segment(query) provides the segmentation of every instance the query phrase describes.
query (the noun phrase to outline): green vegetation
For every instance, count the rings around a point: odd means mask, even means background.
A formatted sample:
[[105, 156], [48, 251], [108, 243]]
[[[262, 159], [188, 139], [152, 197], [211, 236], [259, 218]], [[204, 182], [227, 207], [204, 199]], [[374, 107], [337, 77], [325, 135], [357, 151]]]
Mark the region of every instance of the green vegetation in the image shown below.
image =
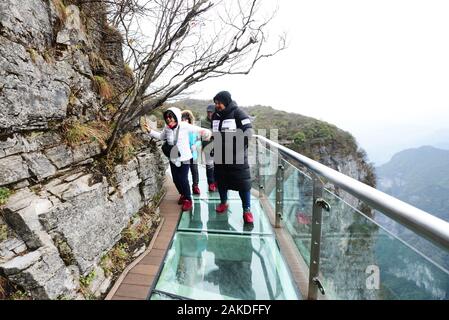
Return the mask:
[[5, 278], [1, 276], [0, 277], [0, 300], [4, 300], [6, 297], [7, 293], [7, 289], [8, 280]]
[[36, 62], [38, 55], [37, 51], [32, 48], [28, 48], [26, 51], [28, 52], [33, 63], [37, 63]]
[[134, 77], [134, 73], [132, 68], [127, 64], [125, 64], [124, 67], [125, 75], [131, 79], [135, 78]]
[[133, 217], [127, 227], [122, 231], [122, 239], [116, 244], [112, 250], [101, 259], [100, 265], [103, 269], [106, 276], [118, 276], [133, 259], [132, 254], [136, 250], [149, 243], [160, 220], [152, 207], [145, 206]]
[[109, 62], [108, 61], [103, 59], [98, 53], [92, 51], [88, 54], [90, 66], [91, 66], [94, 72], [99, 72], [100, 70], [104, 72], [105, 71], [110, 70], [111, 66]]
[[55, 56], [54, 49], [46, 49], [43, 54], [43, 56], [44, 60], [48, 63], [54, 63], [55, 61], [54, 54]]
[[117, 38], [117, 37], [123, 40], [123, 38], [122, 34], [117, 28], [112, 25], [108, 23], [105, 23], [103, 29], [103, 30], [105, 33], [105, 37], [108, 39], [112, 38], [110, 37]]
[[12, 193], [11, 192], [8, 188], [0, 187], [0, 205], [1, 205], [5, 204]]
[[100, 262], [100, 266], [103, 270], [105, 274], [106, 277], [113, 275], [114, 267], [114, 265], [112, 259], [111, 260], [112, 251], [109, 252], [109, 253], [103, 256]]
[[293, 144], [288, 146], [297, 151], [302, 151], [305, 155], [312, 156], [312, 154], [316, 153], [316, 149], [320, 147], [327, 147], [344, 156], [351, 154], [355, 154], [357, 151], [357, 145], [355, 140], [351, 134], [339, 129], [335, 126], [325, 122], [314, 120], [316, 121], [306, 122], [299, 131], [293, 135]]
[[80, 283], [83, 287], [87, 288], [92, 282], [96, 275], [95, 271], [92, 271], [87, 275], [83, 277], [80, 277]]
[[163, 189], [159, 191], [159, 193], [154, 196], [151, 202], [153, 206], [158, 206], [160, 202], [166, 191], [166, 189], [165, 188], [161, 188]]
[[[80, 290], [84, 297], [88, 300], [96, 300], [97, 298], [89, 289], [89, 287], [94, 279], [96, 275], [95, 271], [91, 271], [88, 275], [80, 277], [79, 282], [80, 280]], [[63, 297], [60, 299], [62, 300], [65, 298]]]
[[6, 278], [0, 275], [0, 300], [31, 300], [30, 296], [27, 294], [23, 288], [16, 285], [10, 281]]
[[114, 104], [110, 103], [105, 106], [106, 111], [110, 114], [113, 115], [118, 111], [118, 110], [117, 106]]
[[67, 18], [66, 7], [63, 0], [52, 0], [54, 6], [55, 6], [57, 13], [59, 19], [64, 23]]
[[[128, 226], [122, 233], [122, 238], [129, 246], [133, 246], [139, 238], [147, 236], [150, 232], [153, 224], [154, 214], [154, 207], [145, 206], [132, 218]], [[156, 204], [155, 199], [157, 200], [161, 197], [160, 193], [153, 198], [153, 204]], [[137, 223], [134, 222], [137, 221]]]
[[64, 261], [65, 265], [69, 266], [72, 265], [76, 264], [76, 261], [73, 255], [72, 250], [66, 241], [58, 237], [59, 238], [54, 239], [55, 246], [56, 246], [58, 250], [62, 260]]
[[300, 131], [295, 134], [293, 138], [294, 138], [294, 143], [297, 145], [301, 145], [305, 143], [307, 139], [305, 133]]
[[131, 227], [126, 228], [122, 233], [122, 237], [125, 241], [130, 242], [136, 241], [139, 237], [139, 234], [137, 230], [131, 226]]
[[112, 131], [109, 123], [98, 121], [94, 121], [87, 123], [81, 123], [77, 121], [69, 121], [64, 123], [62, 127], [63, 135], [67, 143], [72, 146], [75, 146], [85, 142], [98, 142], [102, 148], [106, 148], [106, 143]]
[[109, 83], [104, 77], [100, 76], [96, 75], [98, 76], [94, 76], [94, 81], [97, 91], [102, 98], [108, 100], [112, 99], [114, 93], [113, 89]]
[[69, 97], [69, 105], [73, 105], [71, 106], [75, 105], [78, 99], [76, 96], [76, 93], [75, 95], [72, 91]]
[[20, 290], [16, 290], [11, 296], [10, 299], [13, 300], [30, 300], [30, 298], [28, 294], [24, 291]]
[[[129, 132], [122, 136], [121, 136], [116, 145], [108, 154], [97, 158], [91, 170], [92, 173], [100, 180], [104, 177], [106, 177], [109, 183], [113, 186], [117, 186], [117, 182], [115, 179], [115, 169], [118, 164], [126, 164], [141, 150], [144, 145], [144, 143], [141, 138], [134, 133]], [[105, 151], [106, 145], [106, 140], [102, 141], [101, 146]], [[107, 134], [108, 138], [112, 129], [112, 128]]]
[[1, 242], [7, 239], [8, 237], [8, 227], [4, 224], [0, 224], [0, 242]]
[[129, 246], [123, 242], [119, 242], [109, 253], [102, 258], [100, 265], [104, 271], [106, 276], [114, 275], [118, 275], [125, 269], [129, 259]]
[[111, 156], [116, 163], [125, 163], [132, 159], [137, 153], [140, 149], [142, 147], [143, 143], [135, 134], [128, 132], [120, 138], [115, 149], [112, 151]]
[[38, 184], [31, 186], [30, 189], [33, 193], [34, 192], [37, 196], [38, 194], [38, 197], [43, 190], [43, 188], [42, 184]]

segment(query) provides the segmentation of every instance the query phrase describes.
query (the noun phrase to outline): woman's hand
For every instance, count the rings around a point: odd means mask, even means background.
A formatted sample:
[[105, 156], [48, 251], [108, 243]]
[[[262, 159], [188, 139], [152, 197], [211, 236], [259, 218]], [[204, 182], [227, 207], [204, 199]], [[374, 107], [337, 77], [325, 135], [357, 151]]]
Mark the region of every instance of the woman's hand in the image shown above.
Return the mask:
[[211, 139], [212, 135], [211, 131], [206, 129], [205, 129], [200, 132], [200, 133], [203, 138], [204, 141], [209, 141]]
[[148, 123], [144, 123], [143, 126], [144, 130], [148, 132], [149, 134], [151, 132], [151, 128]]

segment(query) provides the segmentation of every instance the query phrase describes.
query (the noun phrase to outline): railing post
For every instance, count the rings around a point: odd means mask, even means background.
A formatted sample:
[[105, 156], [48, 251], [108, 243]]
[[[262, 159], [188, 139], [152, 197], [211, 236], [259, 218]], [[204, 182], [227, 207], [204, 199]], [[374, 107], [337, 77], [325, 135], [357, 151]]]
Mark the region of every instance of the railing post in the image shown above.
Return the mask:
[[256, 136], [256, 176], [257, 186], [258, 184], [259, 197], [261, 196], [262, 192], [262, 184], [260, 170], [261, 170], [260, 153], [259, 140]]
[[321, 182], [315, 174], [313, 174], [313, 203], [312, 226], [312, 236], [311, 240], [310, 261], [309, 276], [308, 299], [311, 300], [317, 300], [319, 289], [324, 295], [324, 290], [319, 280], [320, 253], [321, 241], [322, 210], [322, 206], [321, 202], [322, 200], [323, 186]]
[[275, 228], [279, 228], [281, 227], [281, 223], [283, 212], [283, 204], [284, 182], [284, 168], [280, 162], [279, 161], [276, 173], [276, 197], [275, 214], [276, 212], [275, 221]]

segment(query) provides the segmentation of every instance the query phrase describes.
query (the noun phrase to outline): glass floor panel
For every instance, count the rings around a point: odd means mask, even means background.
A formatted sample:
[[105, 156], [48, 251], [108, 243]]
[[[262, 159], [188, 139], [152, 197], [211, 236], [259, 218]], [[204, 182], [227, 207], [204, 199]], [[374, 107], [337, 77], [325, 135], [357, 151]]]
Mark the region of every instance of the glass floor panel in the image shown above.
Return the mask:
[[[191, 299], [228, 300], [238, 299], [253, 300], [286, 300], [291, 299], [296, 300], [300, 298], [273, 236], [237, 235], [185, 232], [177, 231], [167, 255], [164, 265], [155, 289], [166, 293]], [[162, 298], [154, 296], [155, 299]]]
[[[206, 199], [215, 200], [220, 200], [220, 197], [218, 191], [216, 192], [209, 192], [208, 189], [207, 182], [205, 186], [202, 185], [201, 180], [199, 183], [199, 187], [201, 191], [201, 194], [199, 195], [192, 194], [192, 198], [195, 199], [201, 199], [208, 200]], [[238, 192], [237, 191], [229, 190], [228, 193], [228, 200], [240, 200], [240, 197]], [[258, 201], [258, 199], [252, 195], [251, 196], [251, 201], [252, 203], [256, 201]]]
[[194, 206], [192, 212], [183, 212], [178, 227], [178, 231], [196, 231], [200, 232], [204, 231], [224, 233], [232, 233], [273, 234], [272, 228], [259, 203], [252, 201], [251, 208], [254, 218], [254, 222], [253, 226], [249, 225], [244, 225], [243, 220], [243, 212], [240, 200], [228, 200], [229, 208], [227, 212], [220, 214], [216, 213], [215, 208], [220, 202], [219, 200], [209, 200], [199, 199], [194, 201]]
[[157, 292], [156, 292], [151, 295], [150, 300], [179, 300], [174, 298], [165, 294]]
[[[201, 195], [196, 195], [192, 194], [193, 199], [212, 199], [219, 200], [220, 198], [218, 191], [216, 192], [210, 192], [208, 191], [208, 187], [205, 167], [201, 165], [198, 166], [199, 178], [199, 183], [198, 185], [201, 191]], [[228, 199], [231, 200], [236, 199], [240, 199], [239, 194], [237, 191], [229, 190], [228, 193]], [[189, 185], [192, 186], [192, 178], [190, 170], [189, 173]], [[253, 202], [258, 201], [256, 200], [258, 199], [253, 196], [250, 197]]]

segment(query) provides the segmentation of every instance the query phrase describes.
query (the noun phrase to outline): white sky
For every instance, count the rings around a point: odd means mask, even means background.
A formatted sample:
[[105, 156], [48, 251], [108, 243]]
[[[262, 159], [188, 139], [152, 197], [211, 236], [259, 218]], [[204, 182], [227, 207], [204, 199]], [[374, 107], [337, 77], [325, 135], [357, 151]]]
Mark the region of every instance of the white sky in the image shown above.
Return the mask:
[[449, 1], [379, 0], [310, 0], [306, 1], [279, 0], [279, 12], [272, 26], [272, 37], [279, 31], [288, 31], [289, 48], [277, 56], [261, 62], [249, 76], [233, 76], [210, 80], [195, 87], [191, 98], [211, 99], [218, 91], [228, 90], [239, 105], [245, 106], [259, 104], [314, 117], [334, 124], [352, 133], [367, 152], [370, 159], [378, 164], [388, 161], [392, 154], [405, 148], [419, 146], [423, 143], [429, 143], [426, 137], [435, 135], [436, 131], [449, 128]]

